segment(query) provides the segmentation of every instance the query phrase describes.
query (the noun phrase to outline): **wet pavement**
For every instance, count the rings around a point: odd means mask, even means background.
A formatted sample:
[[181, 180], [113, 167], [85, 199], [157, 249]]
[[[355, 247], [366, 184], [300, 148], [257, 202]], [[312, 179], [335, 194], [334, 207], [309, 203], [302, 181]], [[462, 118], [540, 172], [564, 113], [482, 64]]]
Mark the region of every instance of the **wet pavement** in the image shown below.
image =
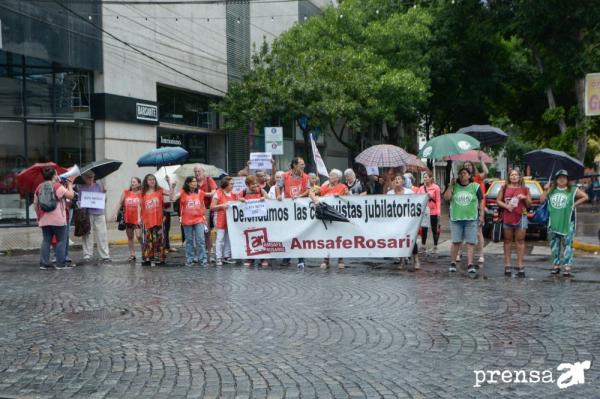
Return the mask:
[[[168, 267], [150, 268], [126, 264], [127, 252], [124, 246], [112, 246], [114, 264], [81, 266], [65, 271], [39, 271], [35, 253], [0, 258], [0, 397], [47, 398], [348, 398], [493, 398], [504, 397], [551, 398], [588, 398], [600, 396], [600, 308], [597, 301], [600, 284], [600, 258], [588, 253], [577, 253], [574, 279], [549, 276], [548, 250], [544, 242], [528, 242], [527, 278], [503, 277], [501, 243], [486, 246], [486, 263], [474, 278], [467, 275], [463, 266], [454, 276], [447, 273], [449, 243], [441, 243], [439, 255], [425, 258], [418, 273], [400, 269], [390, 260], [361, 259], [347, 260], [345, 271], [318, 269], [319, 259], [310, 260], [304, 270], [288, 267], [247, 268], [240, 266], [182, 268], [182, 250], [170, 257]], [[480, 382], [476, 378], [497, 370], [523, 370], [527, 376], [547, 370], [554, 382]], [[591, 360], [591, 368], [585, 372], [585, 383], [564, 389], [557, 386], [559, 364]]]

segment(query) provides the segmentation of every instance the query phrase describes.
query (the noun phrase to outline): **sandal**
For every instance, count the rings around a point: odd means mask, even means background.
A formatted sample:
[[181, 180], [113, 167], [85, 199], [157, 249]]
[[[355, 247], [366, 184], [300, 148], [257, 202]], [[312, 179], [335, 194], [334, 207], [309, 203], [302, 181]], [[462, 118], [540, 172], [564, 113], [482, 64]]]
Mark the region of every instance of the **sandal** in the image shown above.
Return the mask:
[[571, 267], [569, 266], [565, 266], [563, 274], [563, 277], [571, 277]]
[[557, 275], [560, 274], [561, 268], [560, 270], [560, 266], [556, 265], [558, 266], [554, 266], [551, 271], [551, 274]]
[[504, 269], [504, 275], [506, 276], [510, 276], [512, 275], [511, 266], [505, 266]]

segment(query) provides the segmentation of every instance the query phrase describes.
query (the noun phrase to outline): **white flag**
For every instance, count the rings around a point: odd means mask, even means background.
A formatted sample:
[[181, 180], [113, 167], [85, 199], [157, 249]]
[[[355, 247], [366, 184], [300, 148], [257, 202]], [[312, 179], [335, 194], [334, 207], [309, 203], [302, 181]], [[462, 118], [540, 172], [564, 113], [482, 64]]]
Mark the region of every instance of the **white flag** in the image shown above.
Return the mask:
[[317, 147], [311, 132], [310, 137], [314, 161], [317, 168], [318, 174], [324, 176], [328, 177], [330, 175], [329, 174], [322, 158]]

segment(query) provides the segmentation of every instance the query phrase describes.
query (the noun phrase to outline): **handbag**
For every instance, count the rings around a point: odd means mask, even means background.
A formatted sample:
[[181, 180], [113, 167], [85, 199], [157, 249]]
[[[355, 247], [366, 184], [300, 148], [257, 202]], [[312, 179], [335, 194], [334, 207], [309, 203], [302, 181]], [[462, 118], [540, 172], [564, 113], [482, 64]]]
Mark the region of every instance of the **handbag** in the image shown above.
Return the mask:
[[77, 237], [81, 237], [91, 232], [91, 224], [87, 208], [79, 208], [75, 210], [74, 217], [74, 235]]
[[532, 217], [533, 222], [538, 223], [544, 225], [548, 225], [549, 221], [548, 201], [546, 200], [543, 204], [538, 207], [534, 213], [533, 218]]
[[503, 232], [503, 224], [502, 219], [500, 219], [492, 225], [492, 241], [496, 243], [501, 241], [502, 240]]
[[117, 217], [118, 226], [118, 230], [122, 231], [126, 230], [126, 225], [124, 219], [124, 211], [123, 207], [121, 207], [118, 212]]

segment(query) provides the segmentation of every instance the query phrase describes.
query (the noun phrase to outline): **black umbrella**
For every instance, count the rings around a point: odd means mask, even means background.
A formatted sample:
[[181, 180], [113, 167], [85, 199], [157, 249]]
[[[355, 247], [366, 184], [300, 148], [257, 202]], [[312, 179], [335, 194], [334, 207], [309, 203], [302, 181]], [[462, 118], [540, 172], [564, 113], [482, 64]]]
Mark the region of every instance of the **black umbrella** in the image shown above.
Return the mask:
[[570, 181], [580, 178], [584, 175], [584, 166], [582, 162], [570, 156], [564, 152], [546, 148], [538, 150], [530, 151], [524, 155], [525, 162], [530, 165], [532, 171], [543, 177], [554, 178], [553, 174], [559, 170], [564, 169], [568, 172]]
[[331, 206], [325, 203], [319, 203], [316, 207], [315, 211], [315, 215], [317, 219], [321, 220], [327, 230], [327, 226], [325, 221], [329, 221], [331, 222], [335, 221], [344, 222], [350, 222], [349, 220], [337, 211]]
[[[82, 175], [89, 171], [94, 171], [95, 179], [97, 180], [101, 179], [109, 175], [120, 168], [120, 167], [123, 162], [109, 159], [103, 159], [105, 160], [96, 161], [88, 164], [81, 168], [81, 174]], [[75, 179], [75, 183], [80, 184], [86, 184], [81, 176], [79, 176]]]
[[459, 129], [456, 133], [466, 134], [473, 137], [479, 141], [482, 146], [490, 146], [502, 144], [506, 141], [508, 137], [507, 133], [496, 127], [488, 125], [473, 125]]

